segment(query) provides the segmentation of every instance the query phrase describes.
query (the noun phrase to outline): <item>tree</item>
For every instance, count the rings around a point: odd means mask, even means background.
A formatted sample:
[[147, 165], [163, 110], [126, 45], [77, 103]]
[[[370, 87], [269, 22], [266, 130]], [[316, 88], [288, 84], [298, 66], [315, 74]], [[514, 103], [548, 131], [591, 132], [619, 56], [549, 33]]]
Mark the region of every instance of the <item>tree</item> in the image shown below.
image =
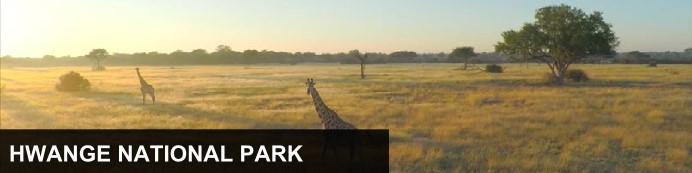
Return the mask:
[[232, 52], [232, 48], [231, 50], [230, 46], [226, 45], [218, 45], [216, 49], [216, 52], [221, 53], [228, 53]]
[[244, 56], [242, 57], [250, 58], [258, 55], [259, 53], [259, 51], [255, 50], [245, 50], [242, 55]]
[[235, 61], [232, 57], [233, 57], [234, 53], [229, 45], [218, 45], [215, 52], [212, 53], [212, 57], [216, 58], [215, 59], [215, 61], [222, 63], [231, 63]]
[[195, 49], [191, 51], [191, 52], [187, 54], [189, 56], [186, 56], [187, 58], [180, 60], [184, 64], [211, 64], [212, 62], [208, 53], [205, 49]]
[[388, 56], [390, 57], [392, 61], [396, 62], [407, 63], [415, 62], [415, 58], [419, 56], [418, 55], [416, 52], [410, 51], [395, 51], [397, 52], [393, 52]]
[[256, 57], [261, 53], [259, 51], [255, 50], [248, 49], [248, 50], [243, 51], [242, 56], [241, 62], [239, 63], [243, 63], [245, 64], [250, 63], [254, 61], [256, 61]]
[[478, 55], [474, 52], [474, 48], [472, 47], [467, 46], [463, 47], [459, 47], [454, 49], [449, 55], [450, 56], [449, 58], [450, 62], [460, 62], [460, 59], [463, 59], [464, 65], [463, 70], [466, 70], [468, 66], [468, 59], [472, 57]]
[[312, 57], [316, 56], [316, 53], [312, 52], [303, 52], [303, 56], [306, 57]]
[[55, 56], [51, 55], [46, 55], [42, 57], [42, 59], [47, 60], [54, 60], [57, 58]]
[[364, 72], [366, 61], [368, 57], [368, 55], [367, 53], [363, 54], [360, 53], [358, 49], [349, 51], [349, 54], [355, 57], [359, 60], [360, 64], [361, 74], [361, 79], [365, 79], [365, 75]]
[[207, 53], [208, 52], [204, 49], [196, 49], [190, 52], [193, 54], [198, 55], [206, 55]]
[[619, 44], [618, 40], [614, 33], [611, 29], [612, 25], [603, 20], [602, 13], [597, 11], [587, 15], [582, 10], [562, 4], [562, 5], [544, 7], [537, 10], [535, 17], [536, 21], [532, 23], [527, 23], [518, 31], [511, 30], [501, 33], [505, 42], [498, 42], [494, 49], [498, 52], [510, 55], [518, 55], [527, 57], [538, 60], [544, 63], [550, 68], [555, 84], [562, 84], [564, 81], [565, 73], [571, 64], [577, 61], [587, 58], [588, 56], [611, 55], [615, 54], [614, 50]]
[[441, 52], [437, 54], [437, 57], [443, 58], [447, 56], [446, 55], [444, 52]]
[[92, 68], [92, 70], [99, 71], [97, 70], [101, 70], [105, 69], [101, 66], [100, 62], [109, 56], [109, 54], [106, 49], [93, 49], [86, 57], [96, 61], [96, 67]]
[[692, 48], [688, 48], [683, 51], [685, 52], [692, 52]]
[[628, 52], [625, 56], [625, 63], [649, 63], [651, 60], [651, 56], [647, 54], [643, 53], [639, 51], [630, 51], [632, 52]]

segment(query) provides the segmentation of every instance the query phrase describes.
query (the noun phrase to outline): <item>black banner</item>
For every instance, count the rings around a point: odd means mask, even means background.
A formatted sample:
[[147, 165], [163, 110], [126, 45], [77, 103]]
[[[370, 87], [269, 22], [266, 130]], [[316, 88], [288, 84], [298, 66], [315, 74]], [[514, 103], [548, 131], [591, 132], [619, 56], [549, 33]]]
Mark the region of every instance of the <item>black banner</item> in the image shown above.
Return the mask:
[[389, 141], [388, 130], [0, 130], [0, 172], [213, 172], [388, 172]]

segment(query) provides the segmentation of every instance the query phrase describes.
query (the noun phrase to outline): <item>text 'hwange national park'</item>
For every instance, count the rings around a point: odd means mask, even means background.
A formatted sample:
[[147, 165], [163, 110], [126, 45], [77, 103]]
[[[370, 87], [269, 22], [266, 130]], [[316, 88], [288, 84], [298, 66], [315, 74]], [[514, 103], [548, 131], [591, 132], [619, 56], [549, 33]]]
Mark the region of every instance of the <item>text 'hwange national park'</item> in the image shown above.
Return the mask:
[[[223, 145], [117, 145], [117, 147], [111, 147], [111, 145], [85, 145], [81, 146], [75, 145], [10, 145], [10, 162], [120, 162], [234, 162], [234, 156], [239, 156], [240, 162], [304, 162], [298, 153], [303, 145], [260, 145], [256, 146], [248, 145], [241, 145], [236, 152], [229, 150]], [[114, 157], [110, 154], [118, 154]]]

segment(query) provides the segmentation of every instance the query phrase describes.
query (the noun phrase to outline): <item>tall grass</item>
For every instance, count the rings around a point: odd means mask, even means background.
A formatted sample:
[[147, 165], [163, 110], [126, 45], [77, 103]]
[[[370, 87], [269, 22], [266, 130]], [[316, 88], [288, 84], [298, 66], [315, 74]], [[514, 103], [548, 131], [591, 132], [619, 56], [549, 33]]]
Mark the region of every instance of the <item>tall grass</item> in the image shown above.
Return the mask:
[[[369, 65], [366, 71], [367, 80], [360, 80], [358, 65], [306, 64], [297, 66], [269, 65], [245, 66], [192, 66], [171, 68], [165, 67], [142, 67], [142, 75], [157, 89], [157, 105], [142, 105], [138, 79], [133, 67], [109, 67], [108, 71], [94, 72], [87, 67], [37, 68], [2, 68], [0, 82], [4, 85], [0, 115], [0, 128], [214, 128], [302, 128], [315, 129], [321, 127], [304, 85], [305, 78], [315, 78], [318, 90], [326, 103], [346, 120], [361, 128], [387, 128], [391, 133], [390, 165], [393, 172], [495, 172], [618, 171], [691, 172], [692, 120], [692, 65], [659, 65], [658, 69], [636, 65], [576, 65], [572, 67], [586, 70], [592, 80], [582, 83], [568, 83], [564, 86], [547, 86], [540, 80], [548, 68], [533, 64], [528, 66], [508, 65], [503, 74], [494, 74], [455, 70], [458, 64], [401, 64]], [[58, 93], [53, 87], [60, 75], [74, 69], [92, 82], [92, 91], [79, 93]]]

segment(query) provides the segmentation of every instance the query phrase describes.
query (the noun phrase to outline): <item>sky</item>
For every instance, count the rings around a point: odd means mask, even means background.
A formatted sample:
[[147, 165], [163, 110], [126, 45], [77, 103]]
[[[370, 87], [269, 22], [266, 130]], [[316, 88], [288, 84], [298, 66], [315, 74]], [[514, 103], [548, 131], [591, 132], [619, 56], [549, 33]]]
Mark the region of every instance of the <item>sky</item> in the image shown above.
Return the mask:
[[518, 30], [524, 23], [534, 21], [535, 10], [548, 5], [565, 4], [582, 9], [586, 12], [601, 11], [606, 22], [611, 23], [621, 43], [617, 52], [638, 51], [681, 51], [692, 46], [692, 0], [630, 0], [626, 1], [606, 0], [577, 0], [573, 1], [533, 0], [366, 0], [109, 0], [0, 0], [0, 56], [10, 55], [14, 57], [41, 57], [45, 55], [64, 56], [81, 56], [96, 48], [106, 48], [109, 52], [129, 53], [154, 51], [168, 53], [178, 50], [189, 51], [202, 48], [212, 53], [218, 45], [229, 45], [235, 52], [248, 49], [299, 52], [336, 53], [356, 49], [363, 51], [389, 53], [394, 51], [407, 50], [423, 53], [450, 52], [453, 48], [461, 46], [474, 46], [477, 52], [489, 52], [494, 50], [494, 45], [502, 39], [500, 33], [512, 29]]

